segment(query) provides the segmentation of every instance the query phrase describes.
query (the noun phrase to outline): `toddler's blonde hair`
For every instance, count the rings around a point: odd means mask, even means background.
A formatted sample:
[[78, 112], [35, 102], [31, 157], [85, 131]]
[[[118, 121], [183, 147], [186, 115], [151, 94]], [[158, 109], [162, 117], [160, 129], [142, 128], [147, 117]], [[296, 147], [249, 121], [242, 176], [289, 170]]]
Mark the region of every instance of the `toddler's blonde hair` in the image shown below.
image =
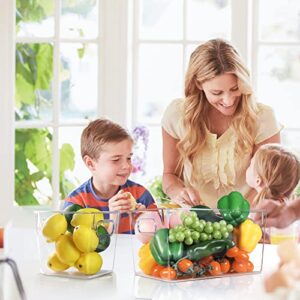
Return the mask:
[[263, 184], [263, 187], [254, 200], [254, 203], [257, 204], [265, 198], [283, 201], [291, 196], [292, 193], [299, 182], [300, 178], [300, 163], [298, 158], [284, 146], [277, 144], [264, 144], [256, 152], [254, 156], [254, 170], [261, 179]]

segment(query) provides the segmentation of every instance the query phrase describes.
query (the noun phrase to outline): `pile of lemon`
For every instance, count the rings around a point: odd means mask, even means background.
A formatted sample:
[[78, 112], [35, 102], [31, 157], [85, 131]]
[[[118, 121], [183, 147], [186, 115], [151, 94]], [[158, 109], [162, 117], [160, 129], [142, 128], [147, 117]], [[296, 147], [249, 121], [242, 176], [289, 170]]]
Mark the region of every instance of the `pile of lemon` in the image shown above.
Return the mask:
[[[98, 209], [92, 208], [82, 208], [73, 213], [56, 213], [47, 218], [42, 228], [42, 233], [48, 243], [55, 243], [55, 251], [48, 259], [47, 266], [55, 272], [61, 272], [66, 270], [71, 267], [75, 267], [80, 272], [87, 275], [93, 275], [100, 271], [103, 263], [103, 260], [99, 252], [104, 251], [109, 245], [110, 241], [110, 237], [105, 227], [101, 222], [103, 219], [103, 215]], [[68, 212], [75, 210], [74, 207], [69, 207]]]

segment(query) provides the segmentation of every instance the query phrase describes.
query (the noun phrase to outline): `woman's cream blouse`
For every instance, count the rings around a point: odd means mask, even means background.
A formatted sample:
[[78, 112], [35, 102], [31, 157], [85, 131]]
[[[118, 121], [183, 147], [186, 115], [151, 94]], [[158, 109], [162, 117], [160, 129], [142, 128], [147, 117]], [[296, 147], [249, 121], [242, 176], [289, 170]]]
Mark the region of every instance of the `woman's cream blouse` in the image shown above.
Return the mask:
[[[196, 159], [193, 166], [189, 161], [184, 162], [183, 176], [184, 182], [186, 186], [191, 186], [195, 188], [200, 192], [201, 200], [207, 205], [214, 208], [219, 198], [228, 193], [234, 190], [238, 191], [245, 195], [250, 191], [250, 187], [246, 184], [245, 175], [251, 159], [251, 155], [247, 154], [242, 157], [236, 157], [234, 152], [237, 142], [237, 138], [234, 134], [230, 126], [220, 137], [208, 131], [207, 140], [206, 145]], [[162, 122], [162, 126], [165, 131], [174, 138], [179, 140], [183, 138], [185, 131], [182, 121], [182, 109], [183, 99], [176, 99], [169, 104], [163, 116]], [[258, 116], [258, 128], [254, 144], [258, 144], [278, 133], [283, 127], [277, 122], [272, 109], [268, 106], [262, 104], [258, 104], [259, 109]], [[198, 168], [200, 176], [200, 181], [194, 184], [191, 179], [192, 168]]]

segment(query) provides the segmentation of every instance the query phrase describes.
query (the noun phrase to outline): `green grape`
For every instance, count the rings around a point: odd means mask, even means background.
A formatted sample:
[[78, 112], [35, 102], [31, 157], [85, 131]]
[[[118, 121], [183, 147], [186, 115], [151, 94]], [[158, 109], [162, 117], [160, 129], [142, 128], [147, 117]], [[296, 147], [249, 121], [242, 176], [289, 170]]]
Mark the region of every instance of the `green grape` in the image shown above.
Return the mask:
[[229, 237], [229, 233], [228, 232], [224, 232], [223, 234], [222, 232], [222, 236], [225, 240], [226, 239]]
[[203, 226], [204, 228], [206, 224], [206, 221], [202, 219], [199, 220], [200, 222]]
[[227, 228], [228, 232], [232, 232], [233, 230], [233, 225], [229, 224], [228, 223]]
[[184, 240], [185, 244], [188, 245], [192, 245], [193, 243], [193, 239], [190, 237], [186, 237]]
[[208, 234], [208, 240], [212, 240], [213, 238], [212, 234]]
[[220, 229], [221, 234], [223, 235], [224, 233], [228, 233], [227, 227], [225, 226], [221, 226]]
[[184, 225], [189, 227], [190, 226], [193, 224], [193, 219], [189, 216], [187, 217], [183, 220], [183, 223]]
[[204, 232], [208, 234], [211, 234], [213, 232], [213, 228], [210, 224], [209, 226], [208, 223], [207, 223], [204, 228]]
[[176, 241], [176, 236], [173, 234], [169, 234], [169, 242], [171, 242], [171, 243]]
[[191, 211], [193, 212], [190, 212], [190, 216], [194, 219], [198, 219], [197, 213], [195, 211]]
[[185, 219], [189, 214], [185, 212], [182, 212], [180, 216], [181, 221], [184, 221]]
[[200, 233], [196, 231], [193, 231], [191, 234], [192, 239], [195, 241], [197, 241], [199, 239], [200, 235]]
[[202, 223], [198, 223], [200, 224], [195, 228], [194, 229], [200, 233], [203, 232], [204, 227]]
[[214, 239], [218, 239], [217, 240], [222, 238], [222, 235], [220, 231], [214, 231], [213, 234], [212, 233]]
[[180, 232], [184, 230], [184, 226], [179, 224], [178, 224], [174, 227], [175, 231], [176, 232]]
[[185, 238], [185, 236], [183, 232], [177, 232], [176, 235], [176, 240], [179, 242], [183, 242]]
[[211, 221], [207, 221], [206, 224], [206, 226], [212, 226], [212, 222]]
[[199, 220], [198, 219], [194, 221], [191, 227], [195, 229], [201, 224]]
[[176, 234], [176, 230], [173, 228], [172, 227], [169, 231], [169, 235], [175, 235]]
[[189, 237], [191, 237], [191, 231], [189, 229], [185, 229], [183, 232], [186, 238]]
[[222, 220], [218, 223], [222, 226], [225, 225], [226, 227], [227, 223], [225, 220]]
[[221, 227], [219, 223], [218, 222], [214, 222], [213, 225], [214, 230], [220, 230], [220, 226]]
[[207, 234], [203, 232], [204, 233], [200, 233], [200, 240], [202, 241], [206, 241], [208, 239], [208, 235]]

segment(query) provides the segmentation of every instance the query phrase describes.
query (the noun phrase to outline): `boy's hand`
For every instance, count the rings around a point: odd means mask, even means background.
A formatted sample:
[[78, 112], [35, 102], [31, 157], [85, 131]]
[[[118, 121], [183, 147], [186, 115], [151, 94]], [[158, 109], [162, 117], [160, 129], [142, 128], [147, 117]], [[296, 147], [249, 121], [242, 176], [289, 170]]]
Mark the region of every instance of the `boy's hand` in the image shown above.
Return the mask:
[[114, 211], [118, 210], [124, 212], [132, 209], [132, 202], [131, 197], [132, 197], [131, 193], [120, 190], [116, 195], [109, 199], [109, 209], [110, 211]]
[[145, 205], [141, 204], [142, 203], [137, 203], [135, 209], [138, 210], [142, 210], [146, 209]]

